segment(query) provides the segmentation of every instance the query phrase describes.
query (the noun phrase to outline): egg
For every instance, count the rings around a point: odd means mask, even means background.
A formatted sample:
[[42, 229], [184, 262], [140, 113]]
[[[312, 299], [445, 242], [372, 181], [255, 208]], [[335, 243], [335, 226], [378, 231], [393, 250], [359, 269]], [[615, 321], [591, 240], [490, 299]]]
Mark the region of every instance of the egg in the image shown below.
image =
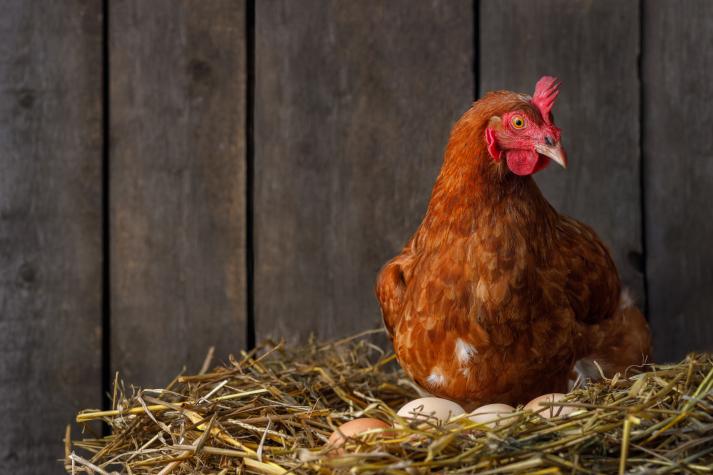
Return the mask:
[[552, 393], [548, 394], [542, 395], [533, 399], [525, 405], [524, 409], [529, 410], [539, 415], [544, 418], [565, 417], [571, 414], [577, 410], [577, 408], [570, 406], [546, 406], [542, 404], [544, 402], [549, 403], [561, 401], [566, 395], [562, 393]]
[[[515, 410], [512, 406], [500, 403], [490, 404], [482, 406], [478, 408], [469, 414], [468, 419], [476, 423], [485, 425], [489, 427], [497, 427], [502, 423], [506, 423], [509, 415]], [[505, 422], [501, 422], [504, 418]]]
[[[377, 429], [390, 428], [391, 426], [385, 422], [374, 418], [358, 418], [343, 424], [334, 432], [329, 437], [327, 445], [332, 449], [336, 449], [342, 446], [348, 437], [353, 437], [370, 430]], [[337, 453], [342, 453], [342, 450], [338, 450]]]
[[409, 402], [400, 408], [397, 412], [398, 416], [408, 419], [413, 419], [431, 422], [434, 424], [439, 424], [447, 422], [451, 418], [464, 414], [465, 410], [458, 404], [452, 401], [435, 397], [424, 397]]

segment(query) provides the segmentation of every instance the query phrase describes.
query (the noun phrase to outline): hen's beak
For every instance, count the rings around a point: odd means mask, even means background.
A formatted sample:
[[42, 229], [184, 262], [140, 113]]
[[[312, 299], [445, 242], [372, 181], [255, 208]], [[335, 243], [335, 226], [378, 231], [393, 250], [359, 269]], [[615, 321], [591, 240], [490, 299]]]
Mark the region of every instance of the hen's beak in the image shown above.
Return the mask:
[[567, 156], [560, 142], [555, 143], [551, 140], [546, 140], [547, 143], [541, 144], [537, 144], [535, 147], [535, 151], [542, 155], [546, 156], [564, 168], [567, 168]]

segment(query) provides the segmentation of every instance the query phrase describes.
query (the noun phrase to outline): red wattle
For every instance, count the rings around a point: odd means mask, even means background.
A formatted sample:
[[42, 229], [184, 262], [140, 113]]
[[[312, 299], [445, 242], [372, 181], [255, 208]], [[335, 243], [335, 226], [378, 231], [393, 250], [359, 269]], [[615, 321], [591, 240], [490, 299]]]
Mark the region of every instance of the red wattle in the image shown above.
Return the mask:
[[538, 167], [539, 155], [536, 151], [516, 150], [506, 151], [506, 160], [508, 168], [515, 174], [521, 176], [530, 175], [547, 165], [545, 164]]
[[551, 162], [551, 160], [547, 157], [542, 155], [538, 155], [538, 159], [537, 164], [533, 172], [533, 174], [538, 172], [542, 170], [548, 166]]

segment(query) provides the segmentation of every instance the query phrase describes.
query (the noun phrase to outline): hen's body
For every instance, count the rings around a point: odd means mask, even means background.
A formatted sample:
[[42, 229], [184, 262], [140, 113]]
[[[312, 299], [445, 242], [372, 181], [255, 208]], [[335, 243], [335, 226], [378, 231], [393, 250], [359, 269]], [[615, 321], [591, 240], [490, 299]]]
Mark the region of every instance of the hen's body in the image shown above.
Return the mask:
[[[482, 138], [487, 119], [493, 112], [486, 102], [477, 104], [455, 125], [424, 221], [401, 254], [384, 265], [377, 282], [377, 296], [397, 355], [404, 370], [431, 393], [472, 405], [499, 402], [517, 404], [544, 393], [565, 390], [576, 361], [585, 358], [596, 359], [605, 370], [616, 371], [641, 362], [648, 349], [648, 330], [641, 314], [627, 302], [622, 303], [619, 278], [610, 254], [591, 229], [573, 219], [559, 215], [543, 197], [532, 178], [509, 173], [489, 158]], [[523, 97], [508, 92], [510, 102], [523, 101]]]

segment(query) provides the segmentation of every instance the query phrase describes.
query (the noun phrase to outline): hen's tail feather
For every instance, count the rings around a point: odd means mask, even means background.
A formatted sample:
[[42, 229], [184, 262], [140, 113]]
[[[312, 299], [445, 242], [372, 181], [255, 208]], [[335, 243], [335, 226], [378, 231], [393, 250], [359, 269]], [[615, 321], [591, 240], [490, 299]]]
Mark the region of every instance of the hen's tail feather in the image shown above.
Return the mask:
[[599, 379], [602, 372], [605, 377], [611, 377], [617, 373], [624, 374], [628, 368], [649, 362], [651, 350], [651, 339], [648, 324], [642, 313], [634, 304], [628, 292], [623, 291], [620, 304], [614, 316], [594, 326], [589, 334], [588, 347], [591, 351], [586, 357], [579, 360], [575, 366], [575, 370], [579, 375], [581, 379]]

